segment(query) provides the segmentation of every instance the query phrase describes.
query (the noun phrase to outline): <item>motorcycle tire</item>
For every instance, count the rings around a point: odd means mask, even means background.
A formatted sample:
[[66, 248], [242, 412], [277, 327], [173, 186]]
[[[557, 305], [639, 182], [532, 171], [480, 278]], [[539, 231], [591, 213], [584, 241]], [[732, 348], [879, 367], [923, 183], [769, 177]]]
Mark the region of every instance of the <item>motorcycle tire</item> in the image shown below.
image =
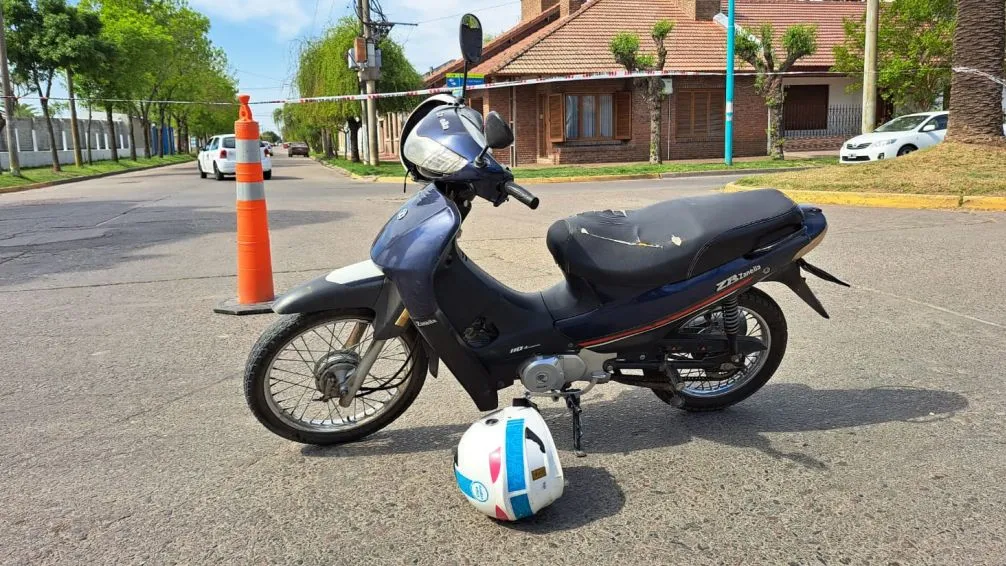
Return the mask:
[[359, 440], [383, 428], [401, 416], [415, 400], [423, 386], [428, 369], [428, 361], [426, 352], [415, 328], [410, 326], [400, 338], [406, 347], [413, 363], [407, 381], [401, 391], [386, 403], [392, 404], [373, 418], [341, 430], [312, 430], [304, 426], [292, 426], [290, 416], [277, 411], [278, 402], [270, 403], [270, 372], [273, 362], [294, 340], [323, 325], [348, 319], [373, 323], [374, 313], [367, 310], [341, 309], [313, 313], [286, 315], [271, 325], [261, 336], [250, 353], [244, 377], [244, 392], [249, 407], [260, 423], [272, 432], [286, 439], [305, 444], [320, 445], [335, 445]]
[[[687, 387], [684, 391], [676, 392], [654, 389], [655, 395], [666, 403], [685, 411], [702, 412], [721, 410], [740, 402], [749, 397], [766, 384], [776, 371], [784, 356], [788, 339], [787, 324], [782, 310], [774, 300], [762, 291], [752, 288], [738, 297], [740, 310], [755, 313], [765, 322], [769, 332], [770, 345], [765, 363], [743, 384], [720, 395], [697, 395], [689, 393]], [[657, 380], [668, 379], [661, 372], [646, 372], [647, 380]]]

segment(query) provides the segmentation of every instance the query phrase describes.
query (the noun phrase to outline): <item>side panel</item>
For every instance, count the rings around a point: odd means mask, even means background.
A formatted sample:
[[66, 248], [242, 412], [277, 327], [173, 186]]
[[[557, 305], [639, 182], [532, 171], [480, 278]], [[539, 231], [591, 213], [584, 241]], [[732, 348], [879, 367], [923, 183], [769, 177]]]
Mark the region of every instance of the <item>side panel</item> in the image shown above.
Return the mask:
[[760, 253], [738, 259], [690, 279], [643, 292], [635, 296], [613, 301], [592, 312], [556, 322], [558, 329], [583, 347], [602, 352], [612, 351], [633, 343], [633, 338], [645, 339], [645, 335], [662, 329], [764, 279], [788, 266], [799, 252], [813, 240], [806, 228]]

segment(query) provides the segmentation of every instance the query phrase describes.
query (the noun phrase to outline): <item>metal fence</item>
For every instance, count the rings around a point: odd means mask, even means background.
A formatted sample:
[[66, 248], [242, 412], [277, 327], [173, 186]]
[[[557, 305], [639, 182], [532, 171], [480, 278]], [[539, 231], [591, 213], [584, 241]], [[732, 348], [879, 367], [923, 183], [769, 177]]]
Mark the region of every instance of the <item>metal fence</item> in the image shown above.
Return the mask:
[[862, 107], [857, 105], [833, 105], [826, 108], [819, 105], [786, 104], [784, 108], [784, 137], [790, 139], [835, 137], [856, 135], [860, 132], [862, 119]]

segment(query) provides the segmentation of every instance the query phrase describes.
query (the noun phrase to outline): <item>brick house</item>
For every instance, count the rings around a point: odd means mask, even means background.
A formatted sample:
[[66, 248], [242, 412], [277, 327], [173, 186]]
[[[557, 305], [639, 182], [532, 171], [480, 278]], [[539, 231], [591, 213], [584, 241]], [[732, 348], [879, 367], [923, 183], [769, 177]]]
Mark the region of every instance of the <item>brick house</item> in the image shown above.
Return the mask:
[[[676, 23], [667, 40], [667, 70], [722, 73], [725, 65], [726, 27], [713, 19], [722, 9], [718, 0], [522, 0], [522, 21], [486, 45], [482, 62], [470, 72], [485, 75], [487, 83], [570, 74], [621, 71], [607, 47], [612, 36], [621, 30], [639, 33], [642, 52], [656, 52], [649, 31], [655, 21], [666, 18]], [[562, 82], [472, 91], [470, 104], [486, 113], [494, 109], [512, 124], [517, 142], [510, 152], [497, 152], [497, 158], [513, 166], [540, 163], [592, 163], [648, 160], [649, 120], [647, 105], [628, 78]], [[809, 73], [786, 80], [787, 96], [785, 120], [789, 148], [836, 147], [859, 126], [859, 94], [845, 92], [850, 79], [827, 72], [834, 63], [832, 48], [844, 39], [843, 19], [862, 17], [863, 5], [857, 2], [784, 0], [737, 0], [737, 23], [752, 30], [769, 21], [780, 34], [790, 25], [807, 22], [818, 26], [818, 51], [792, 69]], [[715, 158], [723, 155], [725, 79], [721, 76], [675, 76], [666, 81], [669, 93], [662, 107], [661, 151], [665, 159]], [[755, 93], [753, 76], [736, 78], [734, 144], [736, 156], [766, 155], [767, 112], [762, 99]], [[461, 72], [463, 63], [454, 60], [426, 76], [427, 87], [443, 86], [446, 74]]]

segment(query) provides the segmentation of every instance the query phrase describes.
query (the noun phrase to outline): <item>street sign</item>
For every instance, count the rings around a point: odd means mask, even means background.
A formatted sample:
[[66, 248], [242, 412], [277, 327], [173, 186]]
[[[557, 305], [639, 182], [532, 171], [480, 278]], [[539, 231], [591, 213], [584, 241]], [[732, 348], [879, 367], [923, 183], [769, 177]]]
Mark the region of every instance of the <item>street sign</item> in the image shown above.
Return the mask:
[[[448, 73], [446, 76], [446, 88], [459, 89], [462, 87], [463, 73]], [[469, 74], [467, 80], [466, 84], [468, 87], [485, 84], [485, 76], [481, 74]]]

